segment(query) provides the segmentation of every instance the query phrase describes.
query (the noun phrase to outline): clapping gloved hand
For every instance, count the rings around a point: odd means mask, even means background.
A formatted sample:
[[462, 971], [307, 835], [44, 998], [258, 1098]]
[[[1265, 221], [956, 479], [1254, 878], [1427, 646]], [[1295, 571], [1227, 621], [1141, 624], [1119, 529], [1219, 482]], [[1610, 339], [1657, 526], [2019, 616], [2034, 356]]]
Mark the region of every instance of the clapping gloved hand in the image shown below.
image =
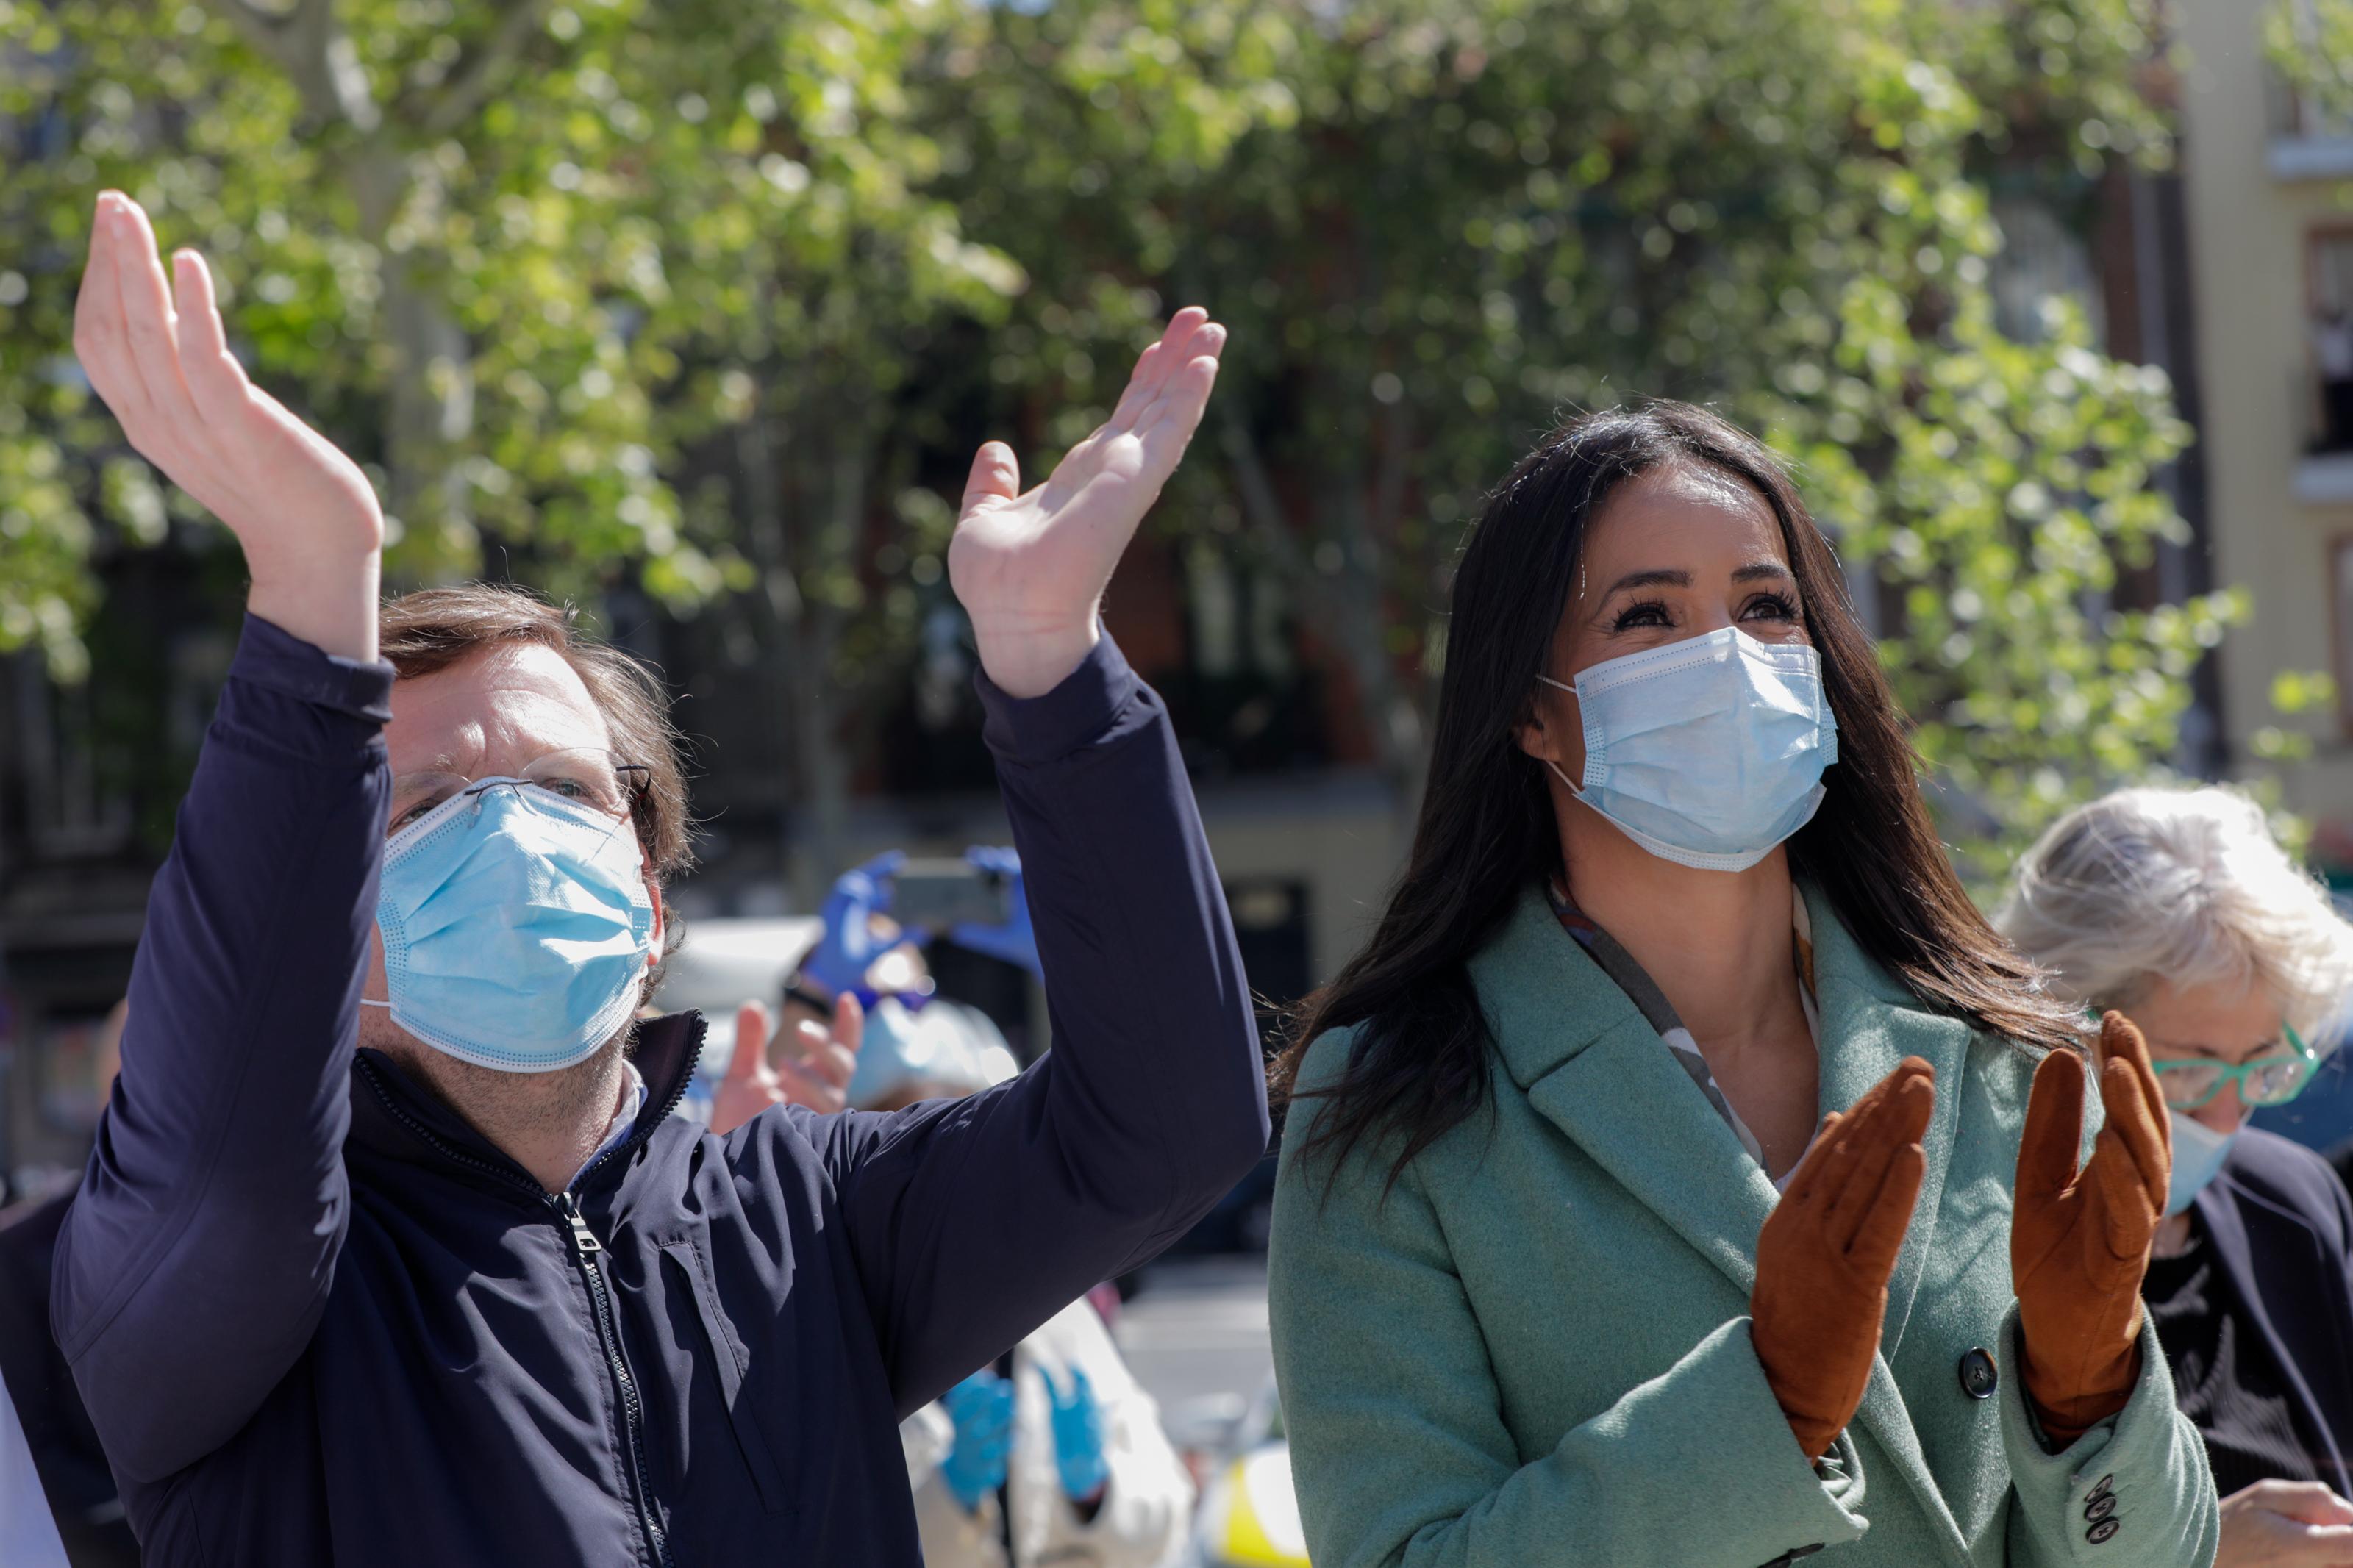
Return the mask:
[[946, 934], [956, 945], [1021, 967], [1034, 977], [1043, 978], [1018, 852], [1010, 847], [974, 847], [965, 850], [965, 860], [985, 874], [1010, 880], [1008, 917], [1004, 923], [996, 926], [965, 921], [953, 926]]
[[1060, 1477], [1066, 1497], [1079, 1508], [1099, 1502], [1110, 1479], [1102, 1409], [1084, 1371], [1073, 1366], [1067, 1398], [1050, 1373], [1043, 1374], [1051, 1405], [1051, 1426]]
[[1769, 1386], [1810, 1462], [1824, 1455], [1859, 1407], [1878, 1347], [1889, 1282], [1926, 1171], [1923, 1140], [1933, 1110], [1934, 1068], [1920, 1058], [1907, 1058], [1846, 1111], [1828, 1115], [1760, 1233], [1751, 1306], [1753, 1344]]
[[887, 913], [892, 906], [890, 879], [904, 865], [904, 853], [893, 849], [838, 877], [820, 911], [823, 929], [818, 943], [800, 963], [798, 977], [836, 998], [859, 991], [876, 958], [913, 935], [892, 927], [878, 935], [874, 917]]
[[1013, 1430], [1014, 1390], [1009, 1381], [987, 1369], [957, 1384], [940, 1399], [955, 1427], [954, 1447], [939, 1469], [944, 1483], [967, 1512], [976, 1511], [983, 1498], [999, 1489], [1007, 1480]]
[[2023, 1385], [2048, 1439], [2062, 1449], [2125, 1405], [2140, 1373], [2141, 1286], [2156, 1228], [2165, 1214], [2170, 1171], [2169, 1125], [2162, 1095], [2140, 1032], [2119, 1012], [2103, 1016], [2096, 1054], [2099, 1087], [2105, 1119], [2089, 1161], [2079, 1170], [2085, 1068], [2073, 1051], [2052, 1050], [2035, 1071], [2018, 1160], [2011, 1234], [2011, 1261], [2021, 1328]]

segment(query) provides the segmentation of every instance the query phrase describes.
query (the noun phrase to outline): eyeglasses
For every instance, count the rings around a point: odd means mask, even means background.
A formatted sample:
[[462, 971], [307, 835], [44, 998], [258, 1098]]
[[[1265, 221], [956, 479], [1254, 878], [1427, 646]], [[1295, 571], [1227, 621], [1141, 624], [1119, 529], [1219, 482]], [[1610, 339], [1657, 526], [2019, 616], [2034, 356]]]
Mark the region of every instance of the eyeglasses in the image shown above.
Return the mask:
[[2235, 1085], [2239, 1100], [2249, 1107], [2283, 1105], [2295, 1099], [2310, 1083], [2320, 1058], [2290, 1026], [2284, 1030], [2291, 1052], [2230, 1065], [2206, 1058], [2152, 1061], [2166, 1104], [2171, 1109], [2189, 1112], [2211, 1103], [2227, 1085]]
[[523, 792], [526, 798], [543, 793], [619, 821], [627, 819], [650, 786], [650, 770], [647, 766], [622, 761], [614, 753], [602, 748], [572, 748], [551, 752], [526, 765], [519, 773], [475, 780], [448, 772], [427, 771], [397, 775], [395, 779], [386, 836], [396, 833], [457, 795], [505, 785]]

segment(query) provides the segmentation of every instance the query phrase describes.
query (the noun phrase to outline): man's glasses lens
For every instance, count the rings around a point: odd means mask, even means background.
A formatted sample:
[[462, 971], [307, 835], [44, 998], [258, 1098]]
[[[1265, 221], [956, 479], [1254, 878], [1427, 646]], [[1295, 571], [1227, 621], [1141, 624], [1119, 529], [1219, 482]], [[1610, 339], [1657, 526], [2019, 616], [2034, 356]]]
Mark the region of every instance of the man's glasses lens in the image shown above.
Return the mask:
[[617, 763], [608, 752], [576, 750], [553, 753], [531, 764], [522, 775], [528, 783], [553, 795], [617, 818], [627, 816], [635, 796], [629, 779], [644, 772]]
[[[584, 748], [550, 752], [529, 764], [518, 775], [532, 795], [543, 793], [618, 820], [628, 817], [650, 776], [646, 766], [621, 762], [607, 750]], [[476, 782], [452, 773], [426, 771], [396, 777], [387, 832], [397, 833], [456, 795], [477, 787]]]

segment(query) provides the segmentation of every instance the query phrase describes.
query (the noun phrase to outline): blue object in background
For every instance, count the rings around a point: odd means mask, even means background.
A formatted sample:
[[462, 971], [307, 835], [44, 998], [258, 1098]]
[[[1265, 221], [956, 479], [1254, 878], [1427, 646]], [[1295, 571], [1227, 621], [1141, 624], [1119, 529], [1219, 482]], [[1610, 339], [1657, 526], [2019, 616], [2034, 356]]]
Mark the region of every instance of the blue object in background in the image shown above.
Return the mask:
[[1015, 1395], [1010, 1383], [992, 1371], [982, 1371], [959, 1383], [943, 1395], [940, 1403], [955, 1426], [954, 1448], [939, 1468], [944, 1482], [967, 1512], [976, 1510], [982, 1499], [1005, 1485], [1008, 1470]]
[[1059, 1473], [1066, 1495], [1073, 1503], [1085, 1503], [1099, 1497], [1108, 1483], [1109, 1469], [1104, 1444], [1102, 1410], [1083, 1369], [1072, 1366], [1068, 1397], [1049, 1372], [1044, 1376], [1051, 1405], [1051, 1425]]
[[839, 877], [822, 908], [823, 933], [817, 946], [799, 962], [800, 975], [835, 995], [860, 990], [871, 963], [901, 938], [880, 941], [871, 930], [871, 916], [890, 911], [890, 879], [904, 862], [904, 854], [893, 849]]
[[982, 954], [1018, 966], [1042, 981], [1042, 968], [1038, 952], [1018, 851], [1010, 847], [973, 847], [966, 849], [964, 858], [980, 871], [1010, 880], [1008, 921], [1000, 926], [966, 922], [953, 927], [947, 934], [950, 941]]

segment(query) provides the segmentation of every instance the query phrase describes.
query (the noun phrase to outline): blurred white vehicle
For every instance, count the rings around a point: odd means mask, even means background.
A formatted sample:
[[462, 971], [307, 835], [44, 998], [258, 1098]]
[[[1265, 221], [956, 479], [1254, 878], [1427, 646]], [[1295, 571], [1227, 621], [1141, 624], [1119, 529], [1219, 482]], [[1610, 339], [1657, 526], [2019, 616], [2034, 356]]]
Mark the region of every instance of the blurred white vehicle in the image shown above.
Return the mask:
[[1239, 1416], [1214, 1408], [1212, 1400], [1178, 1412], [1172, 1424], [1176, 1442], [1202, 1478], [1202, 1497], [1182, 1568], [1310, 1568], [1291, 1470], [1280, 1398], [1271, 1381]]

